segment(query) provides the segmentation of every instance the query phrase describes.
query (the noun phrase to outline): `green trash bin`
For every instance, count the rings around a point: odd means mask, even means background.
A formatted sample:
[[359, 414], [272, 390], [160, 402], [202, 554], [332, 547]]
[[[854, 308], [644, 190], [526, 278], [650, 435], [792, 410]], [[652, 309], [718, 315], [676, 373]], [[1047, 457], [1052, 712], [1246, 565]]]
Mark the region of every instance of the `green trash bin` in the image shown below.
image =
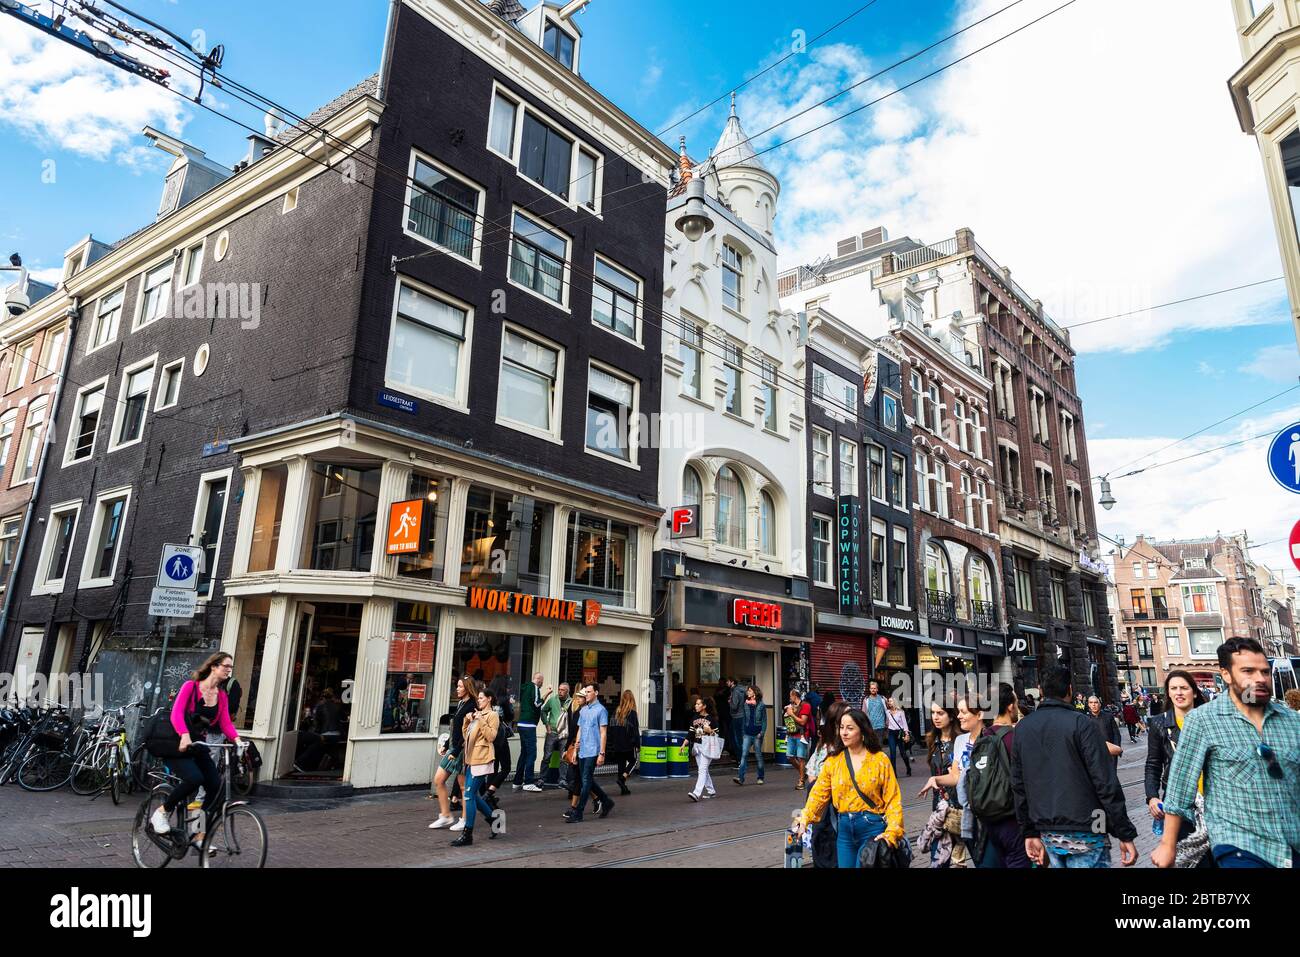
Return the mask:
[[775, 763], [779, 766], [789, 767], [792, 766], [787, 753], [787, 733], [783, 726], [778, 726], [775, 731], [776, 745]]
[[689, 745], [690, 735], [686, 732], [671, 731], [665, 732], [667, 739], [667, 778], [691, 778], [689, 751]]
[[668, 776], [668, 732], [646, 730], [642, 732], [640, 750], [638, 773], [642, 778], [663, 779]]

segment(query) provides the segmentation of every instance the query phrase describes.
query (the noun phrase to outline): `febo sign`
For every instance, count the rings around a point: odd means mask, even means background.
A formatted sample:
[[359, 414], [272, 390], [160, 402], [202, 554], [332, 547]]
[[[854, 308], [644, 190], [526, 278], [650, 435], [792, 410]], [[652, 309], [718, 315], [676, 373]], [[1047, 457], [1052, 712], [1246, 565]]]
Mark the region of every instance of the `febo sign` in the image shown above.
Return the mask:
[[688, 505], [675, 508], [671, 510], [670, 525], [672, 539], [698, 538], [700, 534], [699, 527], [699, 505]]
[[733, 602], [732, 620], [734, 624], [769, 630], [780, 630], [782, 625], [782, 609], [779, 603], [764, 602], [741, 598], [735, 598]]

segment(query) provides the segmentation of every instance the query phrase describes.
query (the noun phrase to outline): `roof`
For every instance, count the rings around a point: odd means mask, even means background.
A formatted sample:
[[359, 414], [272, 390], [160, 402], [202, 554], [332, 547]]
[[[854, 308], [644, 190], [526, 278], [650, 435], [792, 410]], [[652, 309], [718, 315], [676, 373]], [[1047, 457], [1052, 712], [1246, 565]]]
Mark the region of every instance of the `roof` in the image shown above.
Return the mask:
[[[375, 72], [306, 117], [302, 125], [306, 127], [318, 126], [335, 114], [363, 96], [372, 96], [377, 95], [379, 84], [379, 73]], [[276, 143], [282, 145], [286, 144], [309, 130], [297, 126], [288, 126], [273, 138]]]
[[731, 111], [723, 131], [713, 153], [713, 159], [717, 170], [729, 167], [743, 167], [755, 169], [773, 175], [758, 158], [749, 137], [745, 134], [736, 111], [736, 97], [732, 93]]
[[1207, 580], [1222, 580], [1223, 576], [1217, 569], [1210, 567], [1204, 568], [1189, 568], [1181, 569], [1169, 579], [1171, 583], [1184, 581]]
[[489, 10], [506, 20], [513, 23], [525, 15], [528, 11], [516, 0], [486, 0]]

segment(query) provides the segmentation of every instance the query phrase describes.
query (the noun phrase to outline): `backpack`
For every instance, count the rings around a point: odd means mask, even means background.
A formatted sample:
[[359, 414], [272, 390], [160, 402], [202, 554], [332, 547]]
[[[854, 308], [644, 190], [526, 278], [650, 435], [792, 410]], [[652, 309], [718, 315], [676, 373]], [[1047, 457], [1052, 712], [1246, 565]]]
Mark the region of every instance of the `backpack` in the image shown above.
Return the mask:
[[1000, 821], [1014, 814], [1014, 799], [1012, 791], [1010, 763], [1003, 740], [1004, 736], [1012, 730], [1008, 727], [994, 727], [992, 735], [981, 735], [972, 749], [965, 787], [971, 809], [978, 818], [985, 821]]

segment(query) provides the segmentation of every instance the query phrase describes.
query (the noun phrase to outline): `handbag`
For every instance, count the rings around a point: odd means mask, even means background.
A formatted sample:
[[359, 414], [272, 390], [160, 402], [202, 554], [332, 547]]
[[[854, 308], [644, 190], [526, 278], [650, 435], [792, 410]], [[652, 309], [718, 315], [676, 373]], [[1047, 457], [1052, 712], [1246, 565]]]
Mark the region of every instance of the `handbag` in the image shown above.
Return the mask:
[[720, 735], [714, 734], [703, 736], [698, 743], [698, 750], [706, 757], [713, 760], [720, 758], [723, 748], [723, 740]]
[[[176, 758], [183, 754], [180, 748], [181, 735], [177, 733], [171, 723], [169, 710], [164, 708], [150, 719], [150, 726], [146, 732], [145, 744], [148, 751], [154, 756], [160, 758]], [[197, 682], [193, 685], [191, 704], [195, 710], [194, 714], [189, 713], [187, 708], [186, 723], [192, 740], [199, 740], [202, 735], [206, 735], [208, 724], [206, 720], [201, 720], [201, 728], [197, 728], [197, 710], [198, 687]]]
[[962, 810], [950, 805], [945, 814], [943, 826], [944, 831], [954, 837], [961, 838], [962, 834]]
[[[895, 845], [874, 838], [865, 844], [859, 854], [858, 865], [859, 869], [910, 867], [911, 851], [909, 843], [905, 837]], [[855, 790], [866, 805], [870, 806], [870, 802], [858, 784], [848, 749], [842, 752], [851, 782]]]

